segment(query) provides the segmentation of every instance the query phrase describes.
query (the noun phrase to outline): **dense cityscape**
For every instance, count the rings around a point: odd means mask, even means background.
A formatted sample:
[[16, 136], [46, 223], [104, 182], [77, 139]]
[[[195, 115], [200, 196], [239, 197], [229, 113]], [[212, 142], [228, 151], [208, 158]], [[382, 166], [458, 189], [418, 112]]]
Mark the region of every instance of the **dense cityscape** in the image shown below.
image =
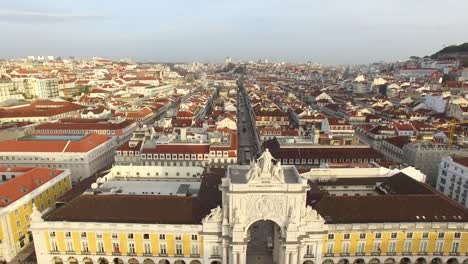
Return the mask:
[[86, 59], [72, 57], [34, 56], [0, 61], [0, 260], [6, 263], [73, 264], [249, 264], [260, 263], [297, 264], [468, 264], [468, 50], [465, 45], [448, 47], [425, 57], [412, 57], [405, 61], [375, 63], [364, 65], [324, 65], [312, 62], [298, 63], [238, 60], [226, 56], [224, 63], [142, 63], [129, 60], [113, 60], [97, 57]]

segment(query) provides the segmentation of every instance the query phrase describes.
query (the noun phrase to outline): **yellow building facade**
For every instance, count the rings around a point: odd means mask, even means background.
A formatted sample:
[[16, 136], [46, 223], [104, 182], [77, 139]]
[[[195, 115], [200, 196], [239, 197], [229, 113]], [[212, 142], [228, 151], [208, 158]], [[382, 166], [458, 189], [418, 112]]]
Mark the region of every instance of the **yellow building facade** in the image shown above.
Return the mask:
[[[71, 188], [70, 172], [67, 170], [54, 170], [46, 168], [25, 168], [24, 173], [15, 173], [15, 177], [2, 184], [0, 188], [5, 191], [0, 192], [0, 260], [10, 261], [14, 256], [33, 240], [33, 237], [29, 230], [33, 208], [35, 205], [41, 212], [55, 205], [55, 201]], [[3, 171], [4, 175], [12, 173], [9, 171]], [[18, 171], [18, 168], [13, 169]]]
[[[300, 175], [294, 166], [271, 162], [273, 159], [267, 150], [258, 160], [249, 165], [234, 165], [229, 167], [224, 175], [203, 175], [200, 190], [196, 195], [180, 196], [172, 194], [159, 195], [141, 187], [147, 185], [156, 190], [161, 185], [167, 187], [163, 181], [143, 182], [141, 178], [135, 184], [130, 173], [125, 181], [114, 181], [106, 176], [97, 182], [92, 189], [48, 214], [42, 215], [37, 211], [33, 212], [32, 230], [39, 264], [105, 264], [109, 263], [124, 264], [257, 264], [269, 263], [284, 264], [427, 264], [468, 264], [468, 211], [420, 182], [402, 173], [379, 178], [346, 180], [349, 192], [325, 192]], [[370, 185], [373, 180], [375, 187], [363, 191], [352, 186]], [[106, 192], [105, 186], [113, 186], [115, 191]], [[340, 180], [336, 179], [328, 185], [338, 186]]]

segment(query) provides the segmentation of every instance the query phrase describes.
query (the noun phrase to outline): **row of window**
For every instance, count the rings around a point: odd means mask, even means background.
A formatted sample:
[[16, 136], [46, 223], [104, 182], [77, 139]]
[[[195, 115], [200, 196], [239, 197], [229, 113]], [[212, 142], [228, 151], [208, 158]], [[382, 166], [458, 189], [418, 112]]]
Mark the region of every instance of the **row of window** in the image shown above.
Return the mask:
[[[96, 252], [102, 254], [106, 253], [104, 243], [103, 241], [96, 241]], [[121, 246], [119, 242], [112, 242], [112, 252], [108, 252], [115, 254], [121, 254]], [[67, 253], [75, 252], [73, 241], [66, 241], [65, 245], [65, 249]], [[175, 255], [184, 255], [183, 245], [180, 243], [175, 243]], [[152, 248], [150, 243], [146, 242], [145, 241], [143, 254], [148, 255], [153, 253]], [[90, 253], [89, 245], [87, 241], [81, 241], [81, 252], [86, 253]], [[159, 255], [167, 255], [167, 245], [164, 243], [159, 243]], [[190, 255], [199, 255], [199, 247], [197, 243], [192, 243]], [[136, 254], [135, 243], [129, 242], [127, 246], [128, 250], [127, 254]], [[59, 252], [58, 244], [56, 240], [51, 240], [50, 244], [51, 252]]]
[[[140, 172], [136, 172], [136, 176], [138, 177], [141, 176]], [[199, 173], [195, 173], [197, 174], [192, 175], [193, 177], [202, 175]], [[155, 172], [154, 175], [155, 176], [160, 176], [159, 172]], [[169, 176], [169, 174], [170, 173], [166, 172], [165, 171], [164, 176]], [[176, 172], [176, 176], [181, 176], [180, 172]], [[121, 175], [121, 172], [116, 172], [116, 175], [119, 176]], [[151, 173], [149, 172], [145, 174], [147, 175], [145, 176], [151, 176]], [[190, 172], [188, 172], [187, 171], [186, 176], [191, 176]]]
[[[377, 233], [374, 233], [374, 239], [381, 239], [383, 234], [379, 232], [375, 232]], [[443, 232], [438, 232], [437, 238], [441, 239], [445, 238], [445, 233]], [[398, 238], [398, 233], [396, 232], [392, 232], [390, 236], [390, 238], [394, 239]], [[460, 232], [454, 232], [454, 238], [458, 239], [462, 237]], [[348, 240], [350, 239], [350, 235], [349, 233], [345, 233], [344, 235], [343, 233], [343, 239]], [[413, 238], [413, 232], [406, 232], [406, 238]], [[359, 236], [360, 239], [366, 239], [367, 235], [366, 233], [360, 233]], [[429, 233], [427, 232], [423, 232], [422, 234], [422, 238], [429, 238]], [[333, 240], [335, 238], [335, 234], [328, 234], [328, 238], [329, 240]]]
[[[379, 240], [372, 243], [372, 253], [376, 253], [378, 254], [382, 253], [382, 244]], [[419, 253], [428, 253], [428, 240], [422, 240], [419, 244]], [[366, 245], [366, 241], [360, 241], [357, 245], [356, 254], [365, 254]], [[403, 253], [411, 253], [413, 248], [413, 241], [404, 241]], [[396, 253], [397, 241], [389, 241], [386, 253]], [[459, 254], [460, 252], [460, 241], [453, 241], [452, 244], [450, 253]], [[444, 241], [436, 241], [434, 253], [443, 253], [444, 249]], [[340, 254], [350, 254], [350, 243], [342, 243]], [[334, 254], [334, 242], [328, 242], [326, 246], [326, 255]]]
[[[374, 160], [373, 158], [369, 159], [365, 158], [364, 159], [360, 158], [342, 158], [338, 159], [334, 158], [334, 159], [288, 159], [282, 159], [282, 164], [321, 164], [327, 162], [327, 163], [334, 162], [334, 163], [339, 162], [362, 162], [366, 163], [369, 162], [373, 162]], [[381, 159], [376, 159], [377, 162]]]
[[113, 130], [65, 130], [55, 129], [53, 130], [37, 130], [38, 133], [53, 134], [96, 134], [100, 134], [115, 135], [117, 131]]
[[[118, 239], [120, 234], [116, 233], [112, 233], [111, 237], [113, 238], [111, 239]], [[88, 232], [81, 232], [80, 236], [82, 237], [80, 238], [84, 238], [88, 237]], [[128, 233], [127, 236], [128, 239], [134, 239], [135, 236], [134, 233]], [[159, 240], [166, 240], [166, 234], [159, 234]], [[143, 235], [143, 239], [148, 240], [150, 239], [150, 234], [146, 233], [144, 234]], [[198, 235], [194, 234], [191, 235], [191, 240], [195, 240], [194, 241], [198, 240]], [[96, 237], [97, 239], [101, 239], [103, 238], [103, 234], [101, 233], [96, 233]], [[182, 235], [178, 234], [175, 235], [175, 240], [182, 240]], [[49, 234], [50, 238], [55, 238], [56, 236], [56, 232], [50, 232]], [[72, 236], [71, 232], [65, 232], [65, 237], [67, 238], [71, 238]]]
[[75, 158], [59, 158], [51, 157], [53, 158], [45, 157], [37, 157], [19, 156], [0, 156], [0, 160], [16, 160], [33, 161], [31, 160], [40, 161], [84, 161], [84, 158], [79, 158], [81, 159]]

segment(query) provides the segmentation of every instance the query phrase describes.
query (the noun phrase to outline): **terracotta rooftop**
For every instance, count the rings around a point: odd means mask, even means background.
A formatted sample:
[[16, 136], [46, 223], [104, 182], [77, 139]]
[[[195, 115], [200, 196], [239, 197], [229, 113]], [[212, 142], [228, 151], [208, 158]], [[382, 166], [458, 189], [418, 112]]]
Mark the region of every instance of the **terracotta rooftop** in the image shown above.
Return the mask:
[[11, 109], [0, 109], [0, 118], [30, 117], [54, 116], [62, 114], [69, 112], [81, 110], [86, 107], [80, 105], [68, 102], [58, 102], [43, 100], [39, 100], [28, 106], [19, 107]]
[[410, 138], [405, 136], [399, 136], [395, 137], [390, 137], [383, 140], [391, 144], [400, 148], [403, 148], [403, 146], [411, 142]]
[[200, 224], [202, 219], [209, 213], [211, 209], [221, 204], [221, 193], [218, 188], [225, 171], [220, 169], [213, 169], [210, 173], [206, 173], [201, 184], [198, 196], [193, 197], [147, 195], [82, 195], [72, 200], [68, 203], [57, 208], [43, 218], [47, 221], [64, 221], [87, 222], [107, 222], [130, 223], [145, 223], [150, 224], [154, 223], [169, 224]]
[[270, 151], [275, 158], [284, 159], [320, 159], [318, 160], [325, 159], [384, 159], [384, 157], [377, 151], [371, 148], [348, 148], [326, 147], [308, 148], [306, 147], [302, 148], [298, 147], [294, 148], [281, 148], [277, 140], [273, 139], [267, 141], [262, 145], [266, 148], [269, 148]]
[[314, 207], [325, 219], [327, 223], [374, 223], [397, 222], [464, 222], [468, 221], [468, 210], [462, 207], [457, 205], [440, 195], [393, 195], [371, 196], [331, 196], [325, 195]]
[[375, 189], [382, 195], [364, 196], [331, 196], [327, 194], [323, 195], [316, 203], [312, 205], [325, 219], [329, 223], [368, 223], [397, 222], [466, 222], [468, 219], [468, 209], [467, 209], [446, 197], [428, 185], [417, 181], [403, 173], [399, 173], [387, 178], [380, 178], [385, 181]]
[[82, 120], [76, 119], [76, 121], [72, 119], [73, 120], [60, 120], [60, 122], [48, 123], [44, 123], [37, 126], [36, 129], [37, 131], [46, 130], [114, 130], [123, 129], [135, 123], [133, 120], [126, 120], [119, 123], [113, 123], [106, 120], [96, 121], [93, 119], [84, 119], [90, 122], [86, 122]]
[[[0, 184], [0, 207], [5, 207], [26, 195], [35, 189], [44, 184], [58, 175], [64, 172], [63, 170], [59, 170], [47, 168], [37, 167], [35, 168], [22, 168], [26, 171], [21, 175], [9, 180], [2, 184]], [[0, 167], [1, 172], [8, 169], [4, 167]], [[16, 171], [19, 170], [23, 170], [20, 168], [12, 168]]]
[[0, 142], [0, 152], [87, 152], [92, 150], [98, 146], [110, 140], [110, 138], [106, 136], [97, 134], [91, 134], [79, 140], [76, 141], [66, 140], [9, 140]]
[[468, 167], [468, 157], [455, 156], [454, 158], [453, 156], [453, 161], [462, 165], [466, 167]]

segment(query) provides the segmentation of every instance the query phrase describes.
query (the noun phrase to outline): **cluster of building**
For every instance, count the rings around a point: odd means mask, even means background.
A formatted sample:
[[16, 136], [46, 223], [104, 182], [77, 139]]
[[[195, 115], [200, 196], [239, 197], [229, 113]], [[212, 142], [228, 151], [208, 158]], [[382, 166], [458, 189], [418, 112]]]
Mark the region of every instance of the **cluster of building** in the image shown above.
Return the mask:
[[169, 264], [240, 264], [263, 263], [299, 264], [427, 264], [468, 264], [468, 125], [468, 106], [466, 70], [455, 61], [413, 60], [401, 63], [349, 67], [261, 62], [234, 63], [230, 57], [221, 65], [195, 63], [174, 65], [144, 64], [95, 58], [87, 60], [46, 57], [31, 57], [26, 60], [0, 61], [0, 261], [11, 261], [33, 241], [37, 263], [72, 264]]

